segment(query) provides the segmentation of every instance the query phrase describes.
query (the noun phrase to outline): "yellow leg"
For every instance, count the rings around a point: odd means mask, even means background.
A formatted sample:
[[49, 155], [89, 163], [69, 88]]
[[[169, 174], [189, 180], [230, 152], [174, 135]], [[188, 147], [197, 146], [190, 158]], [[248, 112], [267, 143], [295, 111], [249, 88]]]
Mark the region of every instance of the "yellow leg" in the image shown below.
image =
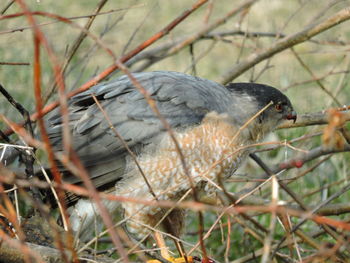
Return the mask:
[[[161, 233], [159, 232], [155, 232], [154, 237], [157, 245], [160, 249], [160, 253], [163, 258], [173, 263], [193, 263], [193, 259], [192, 257], [188, 257], [185, 259], [184, 257], [176, 258], [170, 256], [169, 252], [166, 246], [165, 241]], [[148, 260], [147, 263], [160, 263], [160, 261], [156, 260]], [[187, 262], [186, 260], [187, 258]]]
[[154, 235], [157, 246], [160, 248], [160, 252], [162, 257], [170, 261], [171, 261], [172, 257], [171, 257], [167, 248], [166, 245], [165, 241], [161, 233], [156, 231]]

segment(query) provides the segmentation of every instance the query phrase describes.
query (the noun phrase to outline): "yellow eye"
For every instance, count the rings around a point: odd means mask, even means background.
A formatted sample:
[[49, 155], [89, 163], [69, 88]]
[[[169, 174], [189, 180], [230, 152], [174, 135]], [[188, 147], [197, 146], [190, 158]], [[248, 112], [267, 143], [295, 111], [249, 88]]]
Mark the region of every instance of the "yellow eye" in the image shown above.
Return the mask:
[[276, 110], [280, 112], [281, 110], [282, 112], [282, 105], [280, 104], [276, 104], [275, 107]]

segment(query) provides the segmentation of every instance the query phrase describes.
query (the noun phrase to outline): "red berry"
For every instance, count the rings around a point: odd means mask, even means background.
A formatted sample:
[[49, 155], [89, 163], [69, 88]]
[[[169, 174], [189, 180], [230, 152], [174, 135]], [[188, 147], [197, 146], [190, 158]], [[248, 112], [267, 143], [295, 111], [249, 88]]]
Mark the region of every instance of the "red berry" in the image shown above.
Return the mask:
[[297, 161], [295, 161], [295, 167], [300, 168], [303, 166], [303, 161], [299, 160]]

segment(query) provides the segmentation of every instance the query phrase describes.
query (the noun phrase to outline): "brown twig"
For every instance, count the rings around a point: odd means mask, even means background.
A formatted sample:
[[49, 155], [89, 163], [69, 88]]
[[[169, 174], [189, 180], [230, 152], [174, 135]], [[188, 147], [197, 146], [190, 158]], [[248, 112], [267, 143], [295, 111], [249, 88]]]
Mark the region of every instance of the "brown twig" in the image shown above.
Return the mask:
[[[322, 156], [327, 155], [334, 153], [346, 152], [350, 151], [350, 145], [345, 145], [343, 149], [324, 149], [322, 146], [314, 148], [307, 153], [300, 157], [290, 159], [280, 164], [275, 166], [272, 168], [270, 168], [273, 174], [277, 174], [283, 170], [288, 169], [296, 168], [300, 168], [305, 163], [315, 159]], [[269, 176], [268, 174], [264, 174], [266, 175], [259, 176], [259, 178], [268, 178]], [[255, 188], [262, 183], [257, 183], [259, 184], [251, 188]], [[244, 192], [247, 191], [246, 189]]]
[[341, 74], [345, 75], [349, 73], [350, 73], [350, 71], [348, 70], [344, 70], [334, 71], [332, 68], [331, 70], [319, 77], [318, 77], [315, 79], [314, 78], [301, 81], [295, 82], [287, 86], [288, 87], [281, 88], [281, 91], [286, 91], [291, 88], [294, 87], [302, 85], [311, 83], [315, 81], [316, 80], [320, 80], [319, 81], [326, 79], [328, 77], [335, 75]]
[[[297, 120], [295, 123], [289, 122], [285, 122], [280, 125], [279, 125], [278, 129], [294, 128], [298, 127], [302, 127], [316, 125], [321, 125], [328, 124], [328, 120], [327, 111], [325, 110], [321, 112], [312, 113], [308, 113], [300, 115], [299, 114]], [[341, 111], [346, 111], [342, 114], [344, 114], [345, 121], [350, 121], [350, 112], [348, 112], [350, 106], [346, 106], [346, 107], [339, 108], [336, 110]]]
[[[58, 85], [60, 98], [59, 102], [61, 107], [61, 111], [63, 119], [63, 141], [64, 149], [68, 157], [71, 155], [74, 164], [80, 167], [81, 174], [79, 172], [84, 183], [90, 191], [92, 196], [96, 203], [101, 213], [101, 217], [105, 222], [110, 231], [111, 237], [119, 253], [126, 263], [128, 259], [118, 236], [114, 230], [112, 221], [104, 205], [102, 204], [98, 194], [87, 174], [72, 150], [70, 144], [70, 134], [68, 126], [68, 117], [67, 104], [63, 79], [62, 72], [51, 49], [42, 33], [37, 26], [32, 14], [27, 8], [22, 0], [17, 0], [31, 24], [33, 24], [35, 49], [34, 64], [34, 84], [37, 103], [36, 102], [37, 113], [41, 134], [45, 143], [54, 177], [59, 186], [62, 183], [61, 178], [56, 163], [55, 163], [53, 151], [42, 119], [42, 110], [43, 106], [41, 98], [40, 79], [40, 74], [39, 47], [41, 42], [47, 50], [54, 69], [56, 81]], [[58, 197], [63, 209], [63, 218], [68, 228], [68, 247], [72, 252], [74, 261], [78, 260], [72, 245], [73, 240], [65, 207], [64, 194], [59, 187]]]
[[134, 153], [130, 148], [127, 143], [114, 126], [110, 118], [94, 94], [92, 96], [96, 104], [102, 113], [109, 125], [109, 127], [120, 141], [131, 157], [136, 165], [146, 184], [150, 192], [155, 199], [155, 200], [159, 200], [158, 199], [155, 193], [152, 188], [152, 187], [142, 169], [139, 163], [135, 154]]
[[[279, 184], [292, 198], [304, 211], [309, 211], [309, 207], [304, 204], [304, 203], [298, 195], [293, 191], [284, 183], [282, 181], [278, 181]], [[253, 153], [249, 155], [260, 165], [269, 176], [273, 176], [272, 172], [266, 164], [257, 156]], [[334, 231], [329, 228], [329, 227], [325, 225], [321, 227], [323, 227], [327, 233], [329, 233], [332, 237], [333, 235], [336, 240], [339, 240], [340, 237], [335, 233], [333, 233]], [[286, 229], [287, 233], [287, 238], [293, 233], [291, 229]], [[345, 209], [338, 211], [346, 211], [346, 207]], [[282, 217], [283, 219], [283, 214]]]
[[336, 103], [339, 108], [341, 105], [341, 104], [337, 98], [329, 91], [317, 77], [310, 68], [310, 67], [306, 65], [306, 64], [295, 50], [292, 46], [291, 50], [293, 54], [296, 58], [300, 64], [311, 76], [316, 84]]
[[[73, 44], [68, 51], [64, 63], [61, 68], [62, 72], [62, 75], [65, 75], [66, 70], [70, 62], [77, 51], [83, 42], [86, 37], [88, 36], [87, 32], [90, 28], [94, 21], [96, 17], [99, 13], [100, 11], [107, 2], [109, 0], [101, 0], [98, 4], [92, 15], [89, 18], [84, 27], [84, 29], [79, 35], [76, 39]], [[54, 92], [56, 88], [56, 84], [54, 83], [51, 87], [46, 93], [47, 95], [44, 96], [44, 102], [46, 103], [52, 95]]]
[[[35, 251], [36, 258], [35, 256], [36, 262], [51, 262], [60, 263], [64, 262], [62, 258], [59, 250], [49, 247], [35, 244], [26, 242], [25, 244], [30, 250], [32, 254]], [[4, 242], [0, 248], [0, 257], [2, 262], [13, 263], [23, 263], [24, 259], [23, 253], [18, 249], [15, 246], [5, 243]], [[111, 263], [116, 261], [105, 257], [98, 257], [97, 260], [101, 263]], [[81, 255], [80, 259], [92, 260], [90, 255]], [[18, 240], [12, 240], [11, 244], [16, 244]]]
[[[66, 18], [69, 20], [73, 20], [89, 18], [118, 12], [130, 9], [139, 7], [141, 5], [135, 5], [128, 7], [124, 8], [114, 9], [96, 14], [87, 15], [70, 17]], [[5, 34], [17, 32], [23, 32], [23, 31], [28, 29], [32, 29], [32, 26], [24, 26], [26, 27], [21, 27], [13, 29], [2, 31], [0, 31], [0, 35], [3, 34]], [[38, 27], [40, 27], [57, 23], [59, 23], [59, 21], [52, 21], [50, 22], [40, 23], [39, 22]], [[16, 1], [11, 1], [14, 2]]]
[[[350, 190], [350, 183], [348, 183], [338, 191], [322, 202], [320, 203], [310, 211], [307, 213], [311, 216], [324, 206], [328, 204], [332, 201], [340, 196]], [[303, 219], [297, 224], [292, 228], [290, 232], [292, 233], [299, 229], [307, 220], [309, 218], [304, 218], [306, 219]], [[282, 238], [274, 250], [272, 258], [276, 254], [279, 249], [281, 244], [284, 242], [285, 238]]]
[[12, 6], [15, 1], [16, 0], [10, 0], [6, 6], [0, 11], [0, 13], [2, 16], [5, 12], [6, 13], [7, 10]]
[[[33, 128], [30, 120], [30, 116], [28, 111], [19, 103], [3, 88], [1, 84], [0, 85], [0, 91], [3, 95], [8, 101], [23, 117], [25, 123], [25, 127], [33, 138], [34, 135]], [[20, 153], [23, 160], [25, 166], [25, 170], [27, 178], [30, 178], [34, 176], [34, 167], [33, 169], [34, 161], [33, 152], [35, 152], [35, 149], [32, 149], [32, 151], [17, 151]], [[37, 189], [32, 187], [33, 188], [30, 188], [33, 194], [34, 199], [40, 201], [40, 195]], [[6, 138], [3, 138], [0, 134], [0, 138], [4, 139]]]
[[[49, 157], [49, 161], [51, 162], [53, 174], [55, 179], [57, 183], [61, 184], [61, 178], [58, 171], [53, 155], [52, 149], [47, 135], [41, 115], [42, 104], [41, 97], [41, 86], [40, 53], [40, 43], [43, 42], [47, 49], [49, 54], [52, 53], [46, 42], [44, 37], [40, 31], [36, 27], [36, 23], [26, 5], [22, 0], [16, 0], [19, 5], [23, 10], [29, 21], [33, 25], [34, 31], [34, 60], [33, 64], [34, 70], [34, 89], [36, 101], [36, 109], [38, 113], [39, 119], [39, 127], [41, 131]], [[64, 201], [64, 194], [62, 190], [58, 190], [58, 196], [59, 200], [62, 207], [61, 211], [64, 222], [67, 222], [68, 217]], [[74, 258], [74, 252], [72, 240], [72, 236], [71, 231], [68, 224], [68, 232], [67, 239], [68, 247], [73, 254], [74, 260], [76, 262], [76, 255]], [[67, 262], [69, 261], [67, 257], [66, 252], [60, 247], [61, 254], [63, 259]], [[59, 83], [63, 83], [60, 80]]]
[[[150, 107], [162, 124], [168, 133], [175, 146], [176, 151], [179, 157], [185, 175], [188, 179], [194, 200], [198, 202], [199, 200], [195, 185], [191, 176], [188, 169], [188, 166], [185, 160], [185, 157], [179, 144], [174, 132], [169, 123], [164, 117], [159, 110], [154, 100], [149, 93], [137, 80], [123, 64], [119, 63], [119, 67], [129, 78], [133, 84], [138, 90], [145, 98], [147, 102]], [[204, 244], [203, 237], [204, 225], [203, 214], [198, 210], [199, 226], [199, 232], [201, 247], [205, 261], [207, 257], [206, 250]], [[171, 227], [171, 224], [168, 225]]]
[[[185, 11], [165, 27], [157, 33], [142, 43], [133, 50], [129, 52], [118, 60], [120, 63], [124, 63], [137, 54], [167, 34], [180, 23], [191, 14], [208, 1], [209, 0], [199, 0], [193, 4], [191, 8]], [[69, 98], [86, 90], [95, 85], [99, 82], [107, 77], [119, 67], [117, 64], [113, 64], [106, 69], [91, 80], [82, 85], [81, 87], [66, 94], [66, 98]], [[46, 106], [41, 110], [41, 114], [44, 115], [56, 108], [59, 104], [59, 101], [56, 101]], [[31, 115], [31, 120], [35, 122], [38, 118], [38, 112]], [[8, 135], [12, 134], [13, 130], [8, 130], [4, 132], [7, 136]]]
[[265, 50], [259, 53], [253, 54], [243, 61], [229, 69], [219, 78], [218, 82], [221, 83], [226, 84], [234, 79], [255, 65], [264, 60], [282, 51], [294, 46], [307, 40], [313, 37], [318, 34], [323, 32], [341, 23], [350, 19], [350, 8], [345, 8], [328, 18], [319, 23], [308, 26], [303, 30], [296, 33], [288, 36], [278, 41], [272, 46]]
[[[198, 1], [192, 8], [192, 9], [186, 12], [171, 24], [167, 27], [164, 30], [154, 37], [154, 41], [164, 35], [168, 32], [181, 21], [201, 5], [207, 1]], [[38, 105], [41, 103], [37, 103], [38, 107], [36, 108], [38, 109], [37, 114], [41, 128], [44, 139], [47, 135], [45, 137], [45, 130], [44, 126], [40, 121], [42, 113], [42, 109], [41, 105]], [[33, 19], [32, 19], [30, 15], [28, 17], [31, 19], [37, 34], [40, 36], [40, 31], [35, 28], [35, 24]], [[151, 42], [152, 44], [152, 40], [142, 44], [141, 49], [147, 47]], [[74, 155], [74, 153], [71, 153], [73, 159], [76, 164], [79, 165], [78, 161]], [[63, 112], [62, 113], [63, 118], [67, 118], [68, 116], [67, 112]], [[66, 102], [61, 100], [61, 106], [65, 106]], [[105, 211], [99, 207], [101, 211], [102, 217], [103, 217]], [[37, 77], [34, 79], [36, 80], [40, 79], [40, 77], [38, 73], [37, 73]], [[98, 200], [98, 194], [97, 196], [93, 196], [95, 200], [99, 201]], [[67, 153], [69, 153], [68, 147], [63, 147], [65, 148]], [[60, 90], [59, 88], [61, 95], [63, 90], [61, 85]], [[132, 53], [130, 53], [126, 55], [126, 57], [132, 55]], [[46, 139], [46, 144], [49, 145], [48, 139]], [[87, 185], [88, 189], [92, 190], [91, 189], [91, 186]], [[48, 158], [52, 160], [53, 160], [53, 156], [51, 153], [51, 158]], [[114, 236], [111, 232], [112, 239], [113, 241]], [[47, 148], [48, 152], [50, 152], [50, 147]], [[64, 144], [64, 145], [68, 145], [66, 140]], [[22, 5], [23, 6], [24, 6], [22, 2], [18, 0]], [[84, 183], [86, 183], [86, 177], [85, 180], [83, 179]], [[43, 37], [40, 38], [40, 40], [43, 41]], [[26, 11], [26, 15], [30, 14]], [[36, 89], [39, 90], [39, 95], [40, 93], [40, 89]], [[39, 43], [38, 39], [36, 43]], [[40, 65], [37, 62], [36, 65]], [[64, 108], [66, 107], [62, 107], [63, 109], [65, 111]], [[52, 165], [55, 166], [54, 162]], [[36, 72], [39, 72], [38, 69]], [[57, 83], [61, 83], [63, 82], [59, 82]], [[92, 189], [94, 189], [93, 187], [92, 185]], [[98, 201], [97, 204], [99, 206]], [[107, 226], [109, 225], [107, 222]], [[135, 51], [138, 52], [138, 50]], [[38, 51], [37, 54], [39, 54]], [[35, 82], [38, 83], [38, 81]], [[125, 256], [124, 259], [126, 259]], [[118, 244], [117, 247], [118, 249]]]
[[29, 66], [30, 64], [31, 63], [23, 62], [0, 62], [0, 65], [4, 65], [17, 66], [24, 66], [22, 65], [26, 66]]
[[[79, 24], [75, 23], [68, 19], [59, 15], [47, 12], [37, 11], [33, 11], [35, 12], [28, 12], [33, 16], [39, 16], [48, 17], [67, 24], [80, 30], [91, 38], [100, 46], [116, 61], [116, 57], [113, 51], [109, 48], [96, 36], [84, 27], [81, 27]], [[26, 15], [26, 13], [22, 12], [24, 13], [17, 13], [9, 15], [4, 16], [0, 16], [0, 20], [2, 20], [21, 17]], [[44, 42], [44, 46], [47, 50], [51, 50], [51, 48], [47, 43], [46, 39]], [[53, 61], [57, 60], [53, 55], [52, 57], [52, 52], [48, 53], [50, 54], [49, 58]], [[33, 29], [36, 29], [36, 32], [41, 32], [37, 24]], [[55, 78], [56, 83], [58, 77], [56, 73]], [[42, 32], [41, 35], [43, 36]]]
[[236, 7], [230, 11], [222, 17], [213, 23], [204, 27], [204, 28], [195, 33], [189, 37], [188, 37], [183, 41], [172, 48], [167, 52], [168, 56], [170, 54], [174, 54], [186, 46], [190, 45], [191, 44], [196, 40], [200, 38], [207, 33], [211, 31], [219, 26], [223, 24], [230, 18], [245, 10], [245, 9], [249, 9], [257, 0], [248, 0], [244, 2], [243, 2], [240, 6]]

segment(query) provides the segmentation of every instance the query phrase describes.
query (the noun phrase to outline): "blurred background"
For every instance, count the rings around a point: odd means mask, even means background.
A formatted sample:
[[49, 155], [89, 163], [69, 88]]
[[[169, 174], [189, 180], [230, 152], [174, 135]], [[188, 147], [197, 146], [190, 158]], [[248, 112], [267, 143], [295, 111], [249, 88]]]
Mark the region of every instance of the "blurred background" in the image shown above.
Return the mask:
[[[305, 1], [261, 0], [255, 2], [247, 12], [237, 14], [211, 32], [210, 39], [204, 37], [193, 44], [193, 55], [196, 62], [196, 75], [216, 81], [230, 68], [254, 53], [258, 53], [274, 44], [278, 39], [278, 35], [287, 35], [295, 33], [334, 14], [349, 4], [349, 1]], [[97, 16], [90, 30], [95, 35], [99, 37], [118, 57], [135, 47], [160, 30], [168, 23], [191, 5], [191, 1], [121, 1], [107, 1], [102, 11], [111, 13]], [[299, 112], [308, 112], [321, 110], [333, 103], [331, 98], [310, 80], [314, 78], [303, 68], [289, 49], [263, 62], [237, 77], [234, 81], [252, 81], [266, 83], [287, 91], [288, 96], [292, 95]], [[348, 69], [348, 49], [349, 34], [348, 23], [343, 23], [322, 33], [313, 39], [296, 46], [295, 49], [313, 73], [315, 78], [320, 78], [327, 89], [331, 91], [343, 105], [349, 100], [349, 91], [347, 85], [348, 75], [339, 73]], [[33, 46], [32, 39], [32, 32], [25, 17], [1, 20], [0, 29], [0, 59], [5, 62], [23, 62], [32, 63]], [[167, 35], [146, 50], [152, 50], [165, 44], [182, 40], [223, 17], [230, 11], [240, 6], [244, 1], [221, 1], [211, 1], [211, 7], [206, 6], [199, 9]], [[111, 57], [98, 47], [92, 39], [87, 38], [82, 44], [67, 70], [66, 83], [68, 89], [76, 88], [112, 63]], [[71, 1], [65, 0], [57, 1], [41, 0], [39, 1], [26, 1], [32, 10], [54, 13], [69, 18], [83, 27], [88, 19], [83, 17], [91, 14], [99, 1]], [[66, 24], [44, 17], [36, 16], [58, 59], [62, 61], [80, 31]], [[32, 71], [30, 66], [0, 66], [1, 82], [8, 90], [15, 92], [23, 104], [27, 101], [29, 109], [33, 110], [30, 105]], [[142, 70], [168, 70], [192, 73], [193, 59], [188, 46], [173, 55]], [[42, 58], [43, 68], [43, 88], [52, 86], [52, 73], [44, 51]], [[233, 31], [241, 31], [247, 33], [258, 33], [268, 35], [249, 38], [243, 35], [238, 35]], [[7, 12], [15, 13], [21, 11], [14, 3]], [[7, 1], [2, 1], [0, 8], [6, 7]], [[137, 69], [137, 63], [131, 67]], [[218, 33], [228, 33], [222, 36]]]
[[[131, 71], [144, 71], [165, 70], [183, 72], [223, 83], [225, 74], [233, 68], [272, 48], [283, 38], [305, 30], [333, 16], [350, 5], [350, 0], [269, 0], [249, 1], [213, 0], [198, 9], [167, 35], [130, 60], [127, 64]], [[318, 112], [331, 108], [350, 104], [349, 68], [350, 62], [350, 22], [344, 22], [316, 35], [310, 39], [275, 54], [234, 77], [233, 82], [257, 82], [274, 86], [287, 94], [299, 114]], [[160, 30], [192, 5], [194, 1], [119, 0], [106, 2], [89, 30], [95, 36], [119, 58]], [[36, 112], [33, 92], [33, 33], [26, 17], [0, 19], [0, 84], [31, 113]], [[344, 152], [312, 160], [299, 169], [291, 169], [281, 176], [310, 208], [316, 205], [340, 189], [349, 179], [349, 152]], [[229, 215], [219, 224], [206, 241], [208, 253], [219, 261], [245, 262], [242, 258], [261, 248], [266, 233], [261, 233], [248, 223]], [[67, 90], [76, 89], [112, 64], [114, 59], [88, 36], [81, 44], [65, 69], [65, 81]], [[292, 158], [296, 158], [321, 145], [324, 126], [317, 125], [298, 128], [282, 129], [267, 139], [281, 142], [295, 140], [293, 148], [284, 146], [257, 154], [271, 166]], [[62, 16], [83, 27], [100, 1], [86, 0], [27, 0], [26, 3], [32, 11], [41, 11]], [[43, 16], [35, 16], [59, 63], [64, 64], [81, 30], [60, 21]], [[263, 172], [254, 162], [248, 161], [227, 186], [230, 191], [236, 192], [246, 188], [248, 181], [259, 177]], [[41, 55], [43, 97], [49, 102], [57, 99], [51, 62], [43, 47]], [[15, 121], [23, 119], [0, 95], [0, 113]], [[196, 216], [189, 216], [186, 239], [189, 243], [198, 240]], [[0, 9], [6, 15], [23, 12], [16, 2], [5, 9], [12, 1], [1, 0]], [[334, 245], [338, 241], [325, 233], [316, 237], [320, 246], [330, 243]], [[177, 45], [216, 23], [220, 23], [196, 38], [191, 45], [184, 44], [181, 48]], [[210, 228], [219, 215], [208, 211], [205, 218], [206, 228]], [[300, 252], [305, 257], [315, 253], [316, 249], [308, 244], [302, 244]], [[270, 215], [255, 215], [255, 219], [265, 227], [269, 226]], [[230, 250], [223, 256], [227, 248], [227, 219], [232, 223]], [[347, 204], [350, 200], [350, 192], [346, 192], [332, 203]], [[271, 184], [256, 193], [260, 198], [269, 199]], [[302, 230], [311, 233], [319, 227], [310, 221]], [[286, 234], [279, 224], [274, 237], [276, 242]], [[227, 15], [248, 2], [252, 3], [249, 8], [242, 8], [234, 16]], [[333, 216], [339, 220], [350, 221], [349, 214]], [[294, 204], [290, 197], [281, 191], [281, 199]], [[283, 262], [296, 262], [296, 255]], [[122, 74], [116, 71], [106, 79]], [[343, 255], [349, 255], [347, 246]], [[12, 65], [8, 63], [25, 63], [20, 65]], [[261, 262], [251, 257], [252, 262]], [[0, 122], [0, 128], [5, 128], [4, 124]]]

